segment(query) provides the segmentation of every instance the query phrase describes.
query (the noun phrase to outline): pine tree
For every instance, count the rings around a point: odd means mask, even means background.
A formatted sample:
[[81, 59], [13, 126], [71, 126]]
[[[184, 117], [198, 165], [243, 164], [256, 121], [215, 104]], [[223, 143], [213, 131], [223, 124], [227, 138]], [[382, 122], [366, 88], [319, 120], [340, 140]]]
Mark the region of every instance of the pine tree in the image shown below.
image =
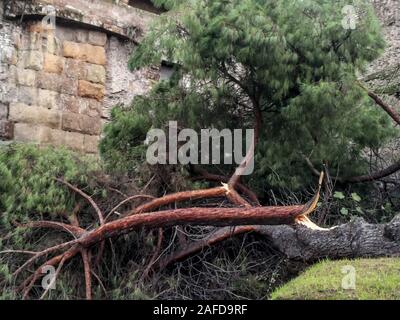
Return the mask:
[[[132, 69], [159, 64], [163, 59], [176, 65], [174, 76], [168, 81], [160, 82], [147, 96], [137, 97], [129, 108], [117, 107], [113, 113], [113, 120], [106, 130], [106, 135], [101, 146], [102, 153], [115, 167], [116, 161], [128, 167], [141, 168], [146, 132], [152, 127], [164, 127], [169, 120], [177, 120], [182, 127], [195, 128], [253, 128], [259, 126], [259, 136], [255, 160], [256, 171], [248, 181], [257, 191], [271, 186], [301, 188], [310, 182], [310, 163], [319, 171], [324, 163], [336, 174], [347, 176], [365, 173], [368, 164], [362, 153], [369, 148], [378, 149], [395, 136], [396, 132], [388, 116], [375, 106], [357, 80], [357, 75], [365, 70], [366, 65], [379, 56], [385, 45], [378, 22], [367, 0], [354, 1], [356, 29], [345, 28], [346, 16], [342, 9], [349, 3], [344, 0], [273, 0], [218, 0], [168, 1], [156, 0], [156, 4], [172, 9], [160, 18], [133, 54], [129, 64]], [[225, 166], [217, 169], [232, 173], [233, 169]]]

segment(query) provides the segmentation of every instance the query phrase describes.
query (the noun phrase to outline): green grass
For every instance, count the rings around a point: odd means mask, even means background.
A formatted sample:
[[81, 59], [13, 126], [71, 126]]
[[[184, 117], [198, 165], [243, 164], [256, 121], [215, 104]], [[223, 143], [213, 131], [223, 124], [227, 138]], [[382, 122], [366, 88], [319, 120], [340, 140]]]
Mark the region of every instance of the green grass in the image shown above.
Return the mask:
[[[400, 259], [390, 258], [384, 258], [380, 259], [366, 259], [331, 261], [324, 261], [317, 264], [312, 267], [299, 276], [277, 290], [273, 293], [271, 298], [275, 300], [291, 300], [295, 299], [304, 300], [380, 300], [384, 299], [395, 300], [400, 300]], [[355, 268], [355, 284], [354, 289], [343, 289], [342, 282], [344, 277], [348, 277], [348, 273], [342, 273], [344, 266], [351, 266]]]

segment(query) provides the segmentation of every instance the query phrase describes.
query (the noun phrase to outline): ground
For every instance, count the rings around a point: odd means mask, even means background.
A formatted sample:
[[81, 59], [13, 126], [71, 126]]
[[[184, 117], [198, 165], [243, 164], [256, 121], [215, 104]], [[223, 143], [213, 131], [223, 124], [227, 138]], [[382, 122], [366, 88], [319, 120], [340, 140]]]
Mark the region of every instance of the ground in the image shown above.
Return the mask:
[[[290, 282], [275, 291], [272, 295], [272, 299], [277, 300], [290, 300], [294, 299], [307, 300], [385, 300], [395, 300], [400, 299], [400, 258], [383, 258], [381, 259], [366, 259], [331, 261], [325, 261], [318, 263]], [[355, 289], [343, 289], [342, 284], [344, 277], [345, 287], [352, 282], [345, 282], [350, 279], [352, 271], [355, 271]]]

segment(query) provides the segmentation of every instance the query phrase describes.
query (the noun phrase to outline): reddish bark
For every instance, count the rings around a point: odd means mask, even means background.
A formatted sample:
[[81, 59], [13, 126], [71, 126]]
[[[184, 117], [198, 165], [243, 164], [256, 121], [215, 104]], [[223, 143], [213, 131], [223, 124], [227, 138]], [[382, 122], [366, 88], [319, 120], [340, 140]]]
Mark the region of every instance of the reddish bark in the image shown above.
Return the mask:
[[[213, 174], [212, 174], [207, 171], [197, 167], [194, 167], [194, 172], [200, 175], [192, 179], [197, 180], [203, 180], [227, 183], [229, 182], [229, 178], [226, 177], [221, 175]], [[251, 190], [244, 185], [240, 183], [236, 183], [236, 189], [245, 195], [253, 202], [258, 205], [259, 205], [259, 201], [257, 195]]]
[[254, 137], [249, 149], [247, 152], [245, 157], [232, 176], [229, 180], [228, 184], [230, 188], [235, 188], [244, 174], [250, 162], [253, 160], [257, 143], [258, 143], [260, 133], [262, 118], [262, 114], [257, 102], [253, 100], [253, 107], [255, 115], [255, 120]]
[[128, 216], [140, 213], [148, 212], [155, 209], [168, 204], [185, 201], [198, 199], [209, 198], [213, 198], [225, 196], [227, 190], [223, 187], [219, 187], [215, 188], [200, 190], [195, 190], [176, 193], [159, 198], [153, 200], [140, 206], [126, 215]]
[[400, 115], [391, 107], [387, 104], [376, 94], [370, 91], [368, 91], [368, 95], [374, 100], [376, 104], [380, 106], [399, 126], [400, 124]]
[[76, 242], [85, 247], [91, 246], [110, 237], [117, 236], [143, 227], [148, 228], [152, 228], [167, 227], [179, 225], [194, 225], [233, 226], [259, 224], [277, 225], [280, 224], [294, 224], [297, 217], [303, 213], [304, 206], [286, 206], [284, 207], [263, 207], [241, 208], [190, 208], [170, 210], [134, 215], [123, 218], [106, 224], [90, 232], [89, 232]]
[[[89, 254], [87, 249], [82, 249], [80, 250], [83, 262], [85, 279], [85, 285], [86, 299], [88, 300], [92, 300], [92, 291], [91, 276], [91, 272], [90, 259]], [[102, 241], [101, 244], [104, 244], [104, 241]]]
[[248, 208], [253, 207], [245, 200], [233, 189], [229, 189], [229, 187], [227, 184], [226, 186], [228, 189], [226, 195], [229, 200], [233, 203], [237, 205], [242, 206]]

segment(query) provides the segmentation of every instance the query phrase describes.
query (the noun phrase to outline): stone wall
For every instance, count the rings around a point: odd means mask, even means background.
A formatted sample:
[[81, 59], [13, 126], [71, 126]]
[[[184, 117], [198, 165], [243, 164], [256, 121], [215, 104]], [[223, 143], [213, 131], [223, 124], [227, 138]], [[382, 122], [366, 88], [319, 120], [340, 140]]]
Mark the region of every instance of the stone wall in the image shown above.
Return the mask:
[[[13, 138], [13, 126], [12, 122], [8, 120], [9, 108], [8, 109], [11, 97], [16, 95], [15, 87], [12, 83], [10, 76], [11, 72], [15, 67], [17, 61], [17, 57], [16, 53], [17, 49], [17, 38], [21, 31], [21, 28], [12, 23], [0, 19], [0, 140], [3, 139], [9, 140]], [[0, 5], [0, 18], [2, 17], [3, 11]]]
[[127, 67], [127, 63], [132, 52], [136, 45], [130, 41], [123, 41], [115, 36], [109, 36], [106, 49], [107, 59], [107, 70], [106, 95], [103, 106], [104, 117], [108, 118], [111, 108], [118, 104], [129, 104], [132, 100], [133, 96], [146, 93], [155, 81], [159, 80], [159, 70], [150, 68], [132, 72]]
[[[146, 93], [158, 76], [158, 70], [148, 69], [130, 73], [127, 67], [129, 55], [134, 49], [138, 32], [134, 33], [129, 37], [120, 21], [101, 21], [101, 15], [93, 17], [94, 6], [87, 6], [91, 1], [69, 1], [68, 8], [61, 7], [62, 1], [47, 1], [33, 1], [29, 8], [13, 7], [5, 0], [5, 10], [2, 14], [0, 38], [0, 140], [10, 141], [33, 142], [42, 144], [61, 145], [86, 153], [96, 153], [103, 125], [109, 118], [111, 108], [118, 104], [129, 104], [134, 95]], [[49, 4], [74, 13], [90, 9], [84, 16], [87, 21], [97, 20], [91, 24], [66, 19], [69, 14], [64, 11], [57, 11], [54, 25], [48, 24], [49, 18], [43, 22], [43, 16], [37, 15], [38, 12], [46, 12], [42, 4]], [[100, 10], [113, 9], [119, 12], [121, 6], [104, 1], [96, 1], [95, 7]], [[123, 10], [132, 10], [131, 17], [138, 11], [134, 8], [124, 7]], [[130, 29], [141, 30], [137, 25], [132, 25]], [[140, 13], [140, 23], [145, 13]], [[3, 9], [2, 0], [0, 5]]]

